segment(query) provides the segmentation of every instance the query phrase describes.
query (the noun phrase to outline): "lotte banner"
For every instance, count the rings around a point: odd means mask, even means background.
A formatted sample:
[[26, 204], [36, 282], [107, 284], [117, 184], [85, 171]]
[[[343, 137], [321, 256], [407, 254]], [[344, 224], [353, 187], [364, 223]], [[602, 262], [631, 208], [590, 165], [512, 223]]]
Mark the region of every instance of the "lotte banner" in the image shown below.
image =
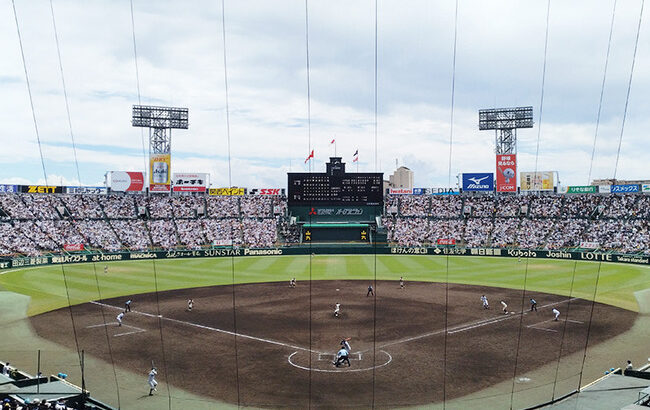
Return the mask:
[[516, 164], [516, 154], [500, 154], [496, 156], [496, 188], [497, 192], [517, 192], [516, 171], [517, 171]]

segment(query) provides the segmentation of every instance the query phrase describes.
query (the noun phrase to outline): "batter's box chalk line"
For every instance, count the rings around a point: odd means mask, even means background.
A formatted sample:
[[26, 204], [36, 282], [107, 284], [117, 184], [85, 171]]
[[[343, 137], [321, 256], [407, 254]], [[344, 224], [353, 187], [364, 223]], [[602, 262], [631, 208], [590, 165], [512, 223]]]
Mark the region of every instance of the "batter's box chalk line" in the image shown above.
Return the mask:
[[[376, 361], [374, 366], [362, 367], [365, 363], [372, 364], [372, 358], [368, 356], [364, 356], [359, 352], [350, 354], [350, 358], [354, 365], [350, 367], [344, 365], [340, 368], [326, 368], [309, 367], [306, 357], [302, 360], [307, 363], [305, 366], [297, 363], [298, 355], [302, 354], [305, 355], [305, 352], [301, 351], [296, 351], [288, 356], [288, 363], [292, 366], [304, 370], [317, 372], [330, 373], [357, 372], [369, 371], [375, 369], [381, 368], [391, 363], [393, 358], [389, 353], [384, 350], [378, 350], [378, 360]], [[331, 367], [335, 356], [334, 354], [320, 353], [318, 355], [318, 362], [324, 362], [327, 358], [327, 367]]]
[[[318, 360], [321, 361], [326, 361], [333, 362], [336, 358], [336, 354], [319, 353], [318, 356]], [[363, 357], [361, 352], [357, 352], [353, 353], [349, 353], [349, 360], [354, 360], [361, 361]]]

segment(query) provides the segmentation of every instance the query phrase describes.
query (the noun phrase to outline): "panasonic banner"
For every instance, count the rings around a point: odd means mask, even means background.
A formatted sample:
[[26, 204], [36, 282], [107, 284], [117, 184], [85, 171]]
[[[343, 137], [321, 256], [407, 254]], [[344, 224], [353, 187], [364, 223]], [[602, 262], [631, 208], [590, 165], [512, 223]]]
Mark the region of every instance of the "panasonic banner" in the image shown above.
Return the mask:
[[494, 191], [494, 173], [462, 173], [462, 191]]

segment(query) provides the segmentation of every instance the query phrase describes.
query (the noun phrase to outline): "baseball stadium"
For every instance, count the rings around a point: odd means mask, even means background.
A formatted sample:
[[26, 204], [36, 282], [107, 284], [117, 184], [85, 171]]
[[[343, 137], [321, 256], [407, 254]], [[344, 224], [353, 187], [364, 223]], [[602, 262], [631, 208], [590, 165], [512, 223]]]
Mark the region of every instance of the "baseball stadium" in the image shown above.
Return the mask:
[[[144, 2], [82, 4], [56, 0], [41, 4], [12, 0], [4, 9], [0, 41], [9, 49], [0, 82], [5, 86], [0, 181], [0, 402], [4, 409], [213, 409], [217, 408], [640, 409], [650, 407], [650, 193], [643, 124], [647, 121], [648, 49], [644, 50], [643, 1], [595, 10], [548, 1], [525, 8], [512, 2], [416, 4], [413, 10], [375, 0], [362, 5], [316, 2], [194, 2], [190, 5]], [[579, 53], [573, 50], [596, 39], [602, 43]], [[504, 35], [513, 40], [512, 50], [501, 51]], [[429, 43], [434, 32], [447, 49]], [[522, 67], [511, 68], [514, 51]]]

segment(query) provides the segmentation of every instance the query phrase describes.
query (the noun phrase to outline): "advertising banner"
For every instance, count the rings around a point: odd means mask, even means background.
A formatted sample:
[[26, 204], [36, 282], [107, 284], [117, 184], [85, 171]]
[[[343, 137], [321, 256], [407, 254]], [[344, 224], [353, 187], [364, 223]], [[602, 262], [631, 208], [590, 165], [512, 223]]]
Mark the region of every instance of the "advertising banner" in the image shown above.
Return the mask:
[[104, 187], [65, 187], [65, 192], [69, 194], [99, 194], [103, 195], [108, 193], [108, 188]]
[[413, 189], [407, 188], [390, 188], [389, 190], [389, 194], [394, 195], [409, 195], [413, 194]]
[[80, 251], [84, 250], [84, 244], [65, 244], [63, 248], [64, 248], [65, 251]]
[[553, 191], [554, 187], [554, 171], [540, 171], [536, 172], [520, 172], [520, 187], [521, 191], [527, 191], [531, 190], [536, 191]]
[[254, 188], [248, 190], [248, 194], [255, 195], [285, 195], [285, 189], [283, 188]]
[[440, 238], [442, 239], [437, 239], [437, 244], [440, 245], [454, 245], [456, 244], [456, 240], [453, 238]]
[[431, 190], [429, 191], [431, 195], [459, 195], [459, 192], [460, 193], [458, 188], [450, 188], [438, 187], [434, 187], [429, 189]]
[[612, 185], [611, 188], [611, 193], [634, 193], [639, 192], [639, 185], [635, 184], [627, 184], [623, 185]]
[[576, 194], [593, 193], [597, 193], [598, 191], [598, 187], [596, 186], [589, 185], [587, 186], [568, 186], [567, 189], [567, 193], [570, 194]]
[[599, 242], [587, 241], [585, 242], [581, 242], [580, 244], [580, 248], [587, 249], [595, 249], [599, 248]]
[[496, 188], [497, 192], [517, 192], [516, 173], [517, 169], [516, 164], [516, 154], [508, 154], [506, 155], [500, 154], [496, 156], [496, 183], [497, 187]]
[[110, 175], [111, 179], [110, 187], [112, 191], [120, 192], [135, 191], [143, 191], [145, 184], [145, 176], [143, 172], [131, 172], [115, 171], [111, 171]]
[[170, 154], [150, 154], [149, 183], [149, 192], [169, 192], [171, 180], [170, 178], [171, 164], [171, 158]]
[[212, 188], [210, 189], [209, 190], [209, 195], [212, 196], [241, 196], [245, 195], [247, 189], [243, 188]]
[[494, 191], [494, 173], [462, 173], [462, 191]]
[[172, 178], [173, 190], [175, 192], [206, 192], [207, 188], [209, 185], [209, 174], [205, 173], [174, 173]]
[[413, 192], [412, 190], [413, 195], [425, 195], [426, 193], [426, 189], [424, 188], [413, 188]]
[[30, 185], [20, 185], [19, 188], [21, 193], [63, 193], [63, 186], [52, 186]]
[[612, 186], [610, 185], [601, 185], [599, 186], [598, 187], [598, 192], [601, 193], [609, 193], [613, 192], [611, 190]]
[[646, 193], [650, 193], [650, 184], [643, 184], [642, 187], [642, 192]]
[[17, 193], [18, 191], [18, 186], [16, 185], [10, 185], [0, 184], [0, 193]]

